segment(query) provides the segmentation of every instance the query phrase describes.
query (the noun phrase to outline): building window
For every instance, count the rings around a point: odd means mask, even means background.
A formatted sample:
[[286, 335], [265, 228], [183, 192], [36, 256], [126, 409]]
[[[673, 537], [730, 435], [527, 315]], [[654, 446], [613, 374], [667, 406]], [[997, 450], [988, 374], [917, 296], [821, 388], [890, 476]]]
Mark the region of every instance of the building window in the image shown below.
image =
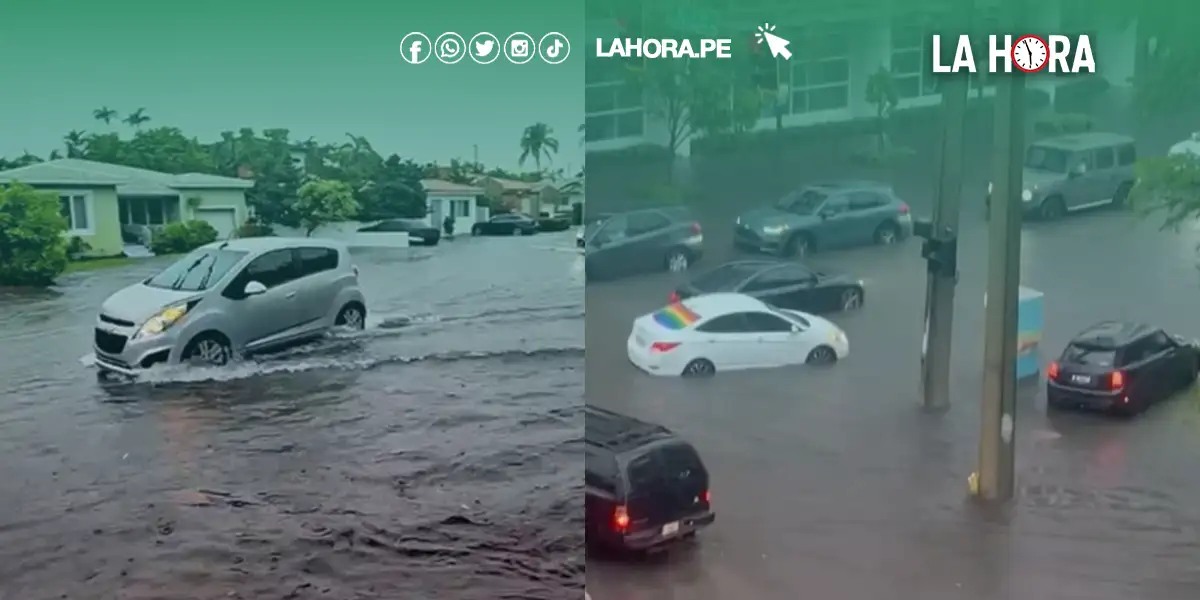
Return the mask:
[[466, 217], [470, 217], [470, 205], [471, 201], [467, 200], [451, 200], [451, 213], [455, 218]]
[[145, 198], [131, 197], [131, 198], [118, 198], [119, 212], [119, 219], [122, 224], [143, 225], [163, 225], [179, 220], [179, 198]]
[[[937, 81], [932, 73], [931, 40], [931, 29], [926, 19], [915, 17], [892, 23], [891, 35], [891, 70], [899, 98], [903, 99], [924, 97], [938, 94]], [[953, 57], [955, 49], [953, 45], [949, 48], [942, 48], [944, 54]], [[944, 36], [943, 43], [957, 42]]]
[[91, 221], [89, 195], [85, 193], [78, 194], [59, 194], [60, 212], [68, 221], [69, 234], [91, 234]]
[[587, 141], [596, 141], [643, 136], [644, 131], [645, 112], [643, 105], [643, 92], [641, 87], [631, 82], [623, 81], [616, 81], [607, 83], [587, 84], [585, 92], [585, 136]]
[[[824, 26], [818, 29], [811, 29], [790, 39], [797, 40], [795, 56], [791, 61], [790, 79], [781, 83], [790, 85], [791, 92], [789, 112], [799, 114], [841, 109], [849, 107], [850, 55], [849, 37], [842, 27], [835, 26]], [[786, 72], [782, 78], [787, 79]]]

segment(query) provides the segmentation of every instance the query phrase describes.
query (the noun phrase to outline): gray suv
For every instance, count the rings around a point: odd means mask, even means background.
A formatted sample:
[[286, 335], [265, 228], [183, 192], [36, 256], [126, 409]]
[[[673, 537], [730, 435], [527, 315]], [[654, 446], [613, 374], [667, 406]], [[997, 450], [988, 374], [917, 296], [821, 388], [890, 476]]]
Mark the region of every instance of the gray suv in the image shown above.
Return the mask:
[[[1044, 220], [1053, 220], [1072, 212], [1105, 205], [1120, 206], [1124, 204], [1135, 181], [1136, 148], [1134, 140], [1127, 136], [1109, 133], [1094, 132], [1044, 139], [1033, 144], [1026, 150], [1021, 197], [1024, 215]], [[992, 185], [989, 183], [985, 209], [990, 213]]]
[[888, 184], [869, 181], [842, 181], [808, 186], [788, 194], [771, 206], [747, 211], [736, 219], [734, 242], [740, 248], [788, 257], [797, 256], [802, 257], [816, 250], [877, 244], [892, 244], [911, 236], [913, 227], [909, 206], [897, 197]]
[[345, 246], [333, 242], [306, 238], [291, 239], [269, 237], [218, 242], [201, 247], [154, 276], [116, 292], [103, 303], [95, 325], [94, 340], [95, 362], [101, 377], [114, 373], [136, 378], [138, 371], [155, 365], [198, 362], [221, 366], [237, 355], [274, 349], [314, 338], [337, 326], [362, 329], [366, 315], [365, 299], [359, 287], [358, 273]]

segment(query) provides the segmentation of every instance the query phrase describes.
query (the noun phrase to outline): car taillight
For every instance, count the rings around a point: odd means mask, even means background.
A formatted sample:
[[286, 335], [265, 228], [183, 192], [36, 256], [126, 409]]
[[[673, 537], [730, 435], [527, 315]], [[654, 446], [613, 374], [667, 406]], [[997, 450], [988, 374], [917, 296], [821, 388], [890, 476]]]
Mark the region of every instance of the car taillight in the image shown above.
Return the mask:
[[693, 235], [701, 235], [702, 231], [701, 225], [697, 222], [692, 224], [691, 231]]
[[706, 505], [711, 503], [711, 494], [709, 490], [705, 490], [702, 494], [701, 497], [703, 501]]
[[1109, 383], [1110, 389], [1117, 390], [1124, 387], [1124, 375], [1122, 371], [1115, 371], [1110, 374]]
[[651, 344], [650, 349], [653, 352], [668, 352], [679, 346], [680, 342], [655, 342]]
[[1047, 375], [1050, 380], [1057, 380], [1059, 373], [1060, 368], [1057, 361], [1052, 361], [1049, 365], [1047, 371]]
[[618, 506], [614, 509], [612, 525], [615, 531], [621, 532], [625, 532], [628, 528], [630, 524], [630, 518], [626, 506]]
[[898, 210], [900, 215], [906, 215], [910, 213], [910, 208], [907, 203], [901, 202]]
[[678, 293], [673, 291], [669, 295], [668, 299], [669, 303], [676, 303], [680, 301], [680, 297]]

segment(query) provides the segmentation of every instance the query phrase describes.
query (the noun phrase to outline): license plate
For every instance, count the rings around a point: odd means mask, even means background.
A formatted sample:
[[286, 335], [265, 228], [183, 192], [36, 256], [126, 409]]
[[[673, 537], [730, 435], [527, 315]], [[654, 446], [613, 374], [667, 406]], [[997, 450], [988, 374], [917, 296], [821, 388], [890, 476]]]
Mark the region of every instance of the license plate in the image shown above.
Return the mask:
[[662, 527], [662, 536], [669, 536], [674, 535], [678, 533], [681, 524], [677, 521], [676, 522], [668, 523]]
[[1090, 384], [1092, 381], [1092, 377], [1084, 375], [1071, 375], [1071, 383], [1086, 384]]

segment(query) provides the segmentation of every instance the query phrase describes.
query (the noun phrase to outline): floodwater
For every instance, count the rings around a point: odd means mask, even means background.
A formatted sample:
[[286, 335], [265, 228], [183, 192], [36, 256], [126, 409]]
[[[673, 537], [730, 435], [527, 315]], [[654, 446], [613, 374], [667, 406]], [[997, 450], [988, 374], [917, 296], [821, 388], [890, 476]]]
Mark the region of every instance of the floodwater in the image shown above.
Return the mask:
[[[1024, 388], [1017, 413], [1018, 499], [1004, 510], [986, 510], [967, 500], [967, 477], [976, 465], [982, 360], [986, 227], [979, 207], [964, 200], [952, 363], [952, 409], [943, 415], [919, 411], [918, 387], [925, 281], [919, 243], [818, 254], [808, 262], [824, 270], [846, 272], [867, 280], [866, 305], [859, 313], [831, 317], [848, 332], [852, 356], [835, 366], [719, 374], [710, 380], [688, 381], [642, 375], [624, 359], [624, 345], [632, 319], [663, 304], [674, 283], [668, 274], [587, 286], [587, 401], [667, 424], [697, 445], [710, 470], [717, 521], [691, 545], [643, 564], [588, 559], [588, 589], [596, 600], [795, 598], [805, 594], [833, 598], [1000, 600], [1010, 598], [1068, 599], [1191, 598], [1200, 583], [1200, 485], [1191, 473], [1200, 456], [1200, 398], [1194, 390], [1129, 422], [1082, 415], [1047, 416], [1039, 384]], [[1047, 224], [1029, 224], [1023, 234], [1023, 283], [1046, 294], [1042, 358], [1049, 362], [1075, 332], [1101, 319], [1143, 320], [1200, 339], [1200, 279], [1194, 251], [1200, 232], [1168, 233], [1122, 212], [1101, 211]], [[706, 267], [729, 257], [735, 205], [720, 214], [700, 216], [706, 230]], [[931, 186], [927, 179], [896, 184], [918, 213], [929, 208], [917, 190]], [[966, 189], [981, 190], [987, 183], [975, 177]]]
[[[5, 388], [0, 412], [0, 599], [420, 598], [555, 599], [579, 596], [583, 588], [581, 470], [583, 355], [582, 273], [568, 233], [519, 238], [460, 238], [432, 248], [356, 252], [370, 313], [367, 330], [225, 369], [167, 369], [135, 384], [100, 387], [86, 362], [95, 310], [105, 295], [154, 271], [156, 264], [69, 276], [53, 296], [0, 296], [0, 380]], [[408, 327], [389, 326], [410, 318]]]

